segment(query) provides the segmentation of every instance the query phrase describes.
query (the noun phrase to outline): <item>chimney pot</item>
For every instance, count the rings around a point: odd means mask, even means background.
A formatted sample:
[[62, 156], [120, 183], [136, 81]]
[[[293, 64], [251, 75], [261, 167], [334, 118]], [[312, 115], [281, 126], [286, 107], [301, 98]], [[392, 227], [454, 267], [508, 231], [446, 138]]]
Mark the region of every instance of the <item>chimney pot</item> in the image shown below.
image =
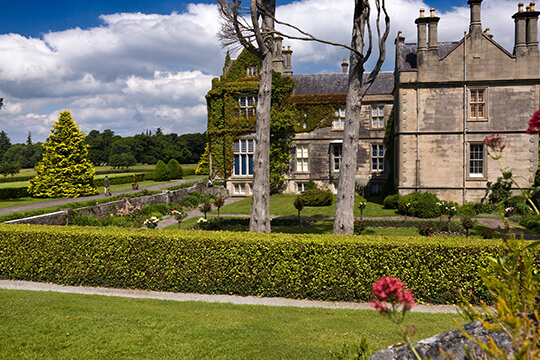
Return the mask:
[[422, 7], [420, 10], [420, 18], [424, 18], [424, 13], [425, 11]]
[[530, 6], [530, 11], [534, 12], [535, 10], [535, 2], [531, 2], [529, 8]]
[[342, 68], [342, 73], [344, 74], [348, 73], [348, 68], [349, 64], [346, 61], [346, 59], [343, 59], [343, 63], [341, 64]]
[[435, 17], [435, 10], [436, 9], [432, 8], [430, 10], [430, 17]]
[[522, 2], [518, 4], [518, 12], [523, 12], [523, 8], [524, 4]]
[[530, 10], [530, 6], [527, 6], [526, 9], [527, 13], [528, 12], [532, 11]]

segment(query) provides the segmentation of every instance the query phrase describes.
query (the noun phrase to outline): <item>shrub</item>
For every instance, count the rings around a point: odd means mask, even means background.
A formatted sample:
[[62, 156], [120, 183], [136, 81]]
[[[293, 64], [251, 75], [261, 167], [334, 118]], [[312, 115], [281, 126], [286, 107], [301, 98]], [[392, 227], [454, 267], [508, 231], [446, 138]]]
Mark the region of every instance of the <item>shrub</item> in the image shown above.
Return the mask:
[[538, 215], [532, 215], [534, 216], [530, 216], [522, 218], [519, 222], [520, 225], [532, 230], [536, 231], [540, 231], [540, 216]]
[[354, 222], [353, 227], [354, 225], [354, 234], [357, 235], [361, 235], [362, 232], [366, 229], [366, 225], [365, 222], [360, 219], [355, 219]]
[[476, 208], [474, 203], [467, 203], [463, 205], [458, 209], [458, 215], [462, 218], [472, 218], [476, 216], [477, 214], [475, 208]]
[[183, 170], [179, 163], [176, 159], [172, 159], [168, 162], [167, 166], [169, 174], [169, 178], [172, 179], [182, 179], [183, 175]]
[[305, 206], [329, 206], [332, 204], [333, 196], [332, 192], [329, 190], [316, 189], [312, 189], [306, 191], [298, 197], [304, 201]]
[[15, 188], [4, 188], [0, 189], [0, 199], [13, 199], [26, 197], [30, 196], [28, 191], [28, 187], [17, 187]]
[[398, 208], [399, 212], [405, 215], [413, 216], [421, 218], [434, 218], [440, 216], [441, 212], [439, 207], [437, 204], [439, 201], [435, 194], [428, 193], [420, 193], [416, 192], [400, 197], [398, 200]]
[[482, 229], [481, 235], [483, 239], [493, 239], [494, 235], [494, 230], [492, 229], [484, 229], [483, 231]]
[[155, 167], [154, 172], [153, 180], [156, 181], [166, 181], [170, 179], [169, 175], [169, 171], [166, 164], [161, 160], [159, 160]]
[[398, 207], [398, 201], [400, 197], [400, 195], [398, 194], [392, 194], [394, 195], [389, 195], [386, 197], [385, 198], [383, 202], [384, 208], [389, 209], [397, 209]]
[[486, 196], [488, 196], [488, 204], [497, 204], [501, 202], [506, 202], [509, 198], [511, 194], [511, 190], [512, 182], [511, 180], [506, 180], [502, 177], [498, 177], [496, 184], [488, 181], [486, 187], [487, 185], [486, 192]]
[[149, 205], [142, 208], [139, 213], [144, 216], [158, 216], [155, 214], [163, 215], [168, 214], [170, 211], [169, 205], [165, 204], [151, 204], [153, 205]]
[[102, 226], [102, 222], [100, 220], [93, 216], [89, 216], [76, 212], [75, 211], [68, 224], [68, 225], [83, 226]]
[[309, 180], [306, 184], [306, 190], [318, 189], [316, 188], [318, 188], [316, 184], [313, 180]]
[[418, 228], [419, 235], [424, 236], [432, 236], [435, 232], [434, 227], [432, 224], [428, 223], [422, 223]]
[[[459, 302], [458, 287], [475, 303], [491, 299], [478, 274], [490, 263], [488, 257], [498, 258], [505, 250], [501, 240], [461, 239], [457, 245], [455, 239], [400, 237], [367, 237], [297, 234], [219, 233], [191, 231], [155, 232], [126, 229], [37, 226], [18, 226], [0, 225], [0, 272], [2, 278], [63, 284], [210, 294], [229, 294], [334, 301], [368, 301], [372, 299], [371, 285], [382, 276], [395, 276], [406, 282], [420, 302], [455, 304]], [[470, 296], [468, 290], [475, 290]]]

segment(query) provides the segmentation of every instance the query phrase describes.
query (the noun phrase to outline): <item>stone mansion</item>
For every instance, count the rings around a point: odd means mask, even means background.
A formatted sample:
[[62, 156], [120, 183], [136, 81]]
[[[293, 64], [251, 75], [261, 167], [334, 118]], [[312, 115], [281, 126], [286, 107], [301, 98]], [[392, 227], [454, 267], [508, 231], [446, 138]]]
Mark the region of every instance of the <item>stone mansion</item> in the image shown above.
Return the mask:
[[[512, 52], [505, 49], [494, 40], [488, 28], [482, 30], [481, 15], [482, 0], [470, 0], [470, 26], [463, 38], [454, 42], [438, 42], [438, 19], [433, 8], [427, 16], [422, 8], [417, 19], [417, 41], [409, 44], [399, 31], [395, 43], [396, 58], [394, 72], [381, 72], [363, 100], [357, 168], [357, 183], [365, 188], [366, 195], [378, 194], [385, 183], [393, 187], [402, 195], [417, 191], [436, 193], [440, 198], [459, 202], [478, 201], [484, 196], [487, 181], [495, 181], [501, 174], [499, 163], [489, 157], [484, 138], [492, 133], [501, 133], [507, 145], [501, 162], [522, 187], [531, 187], [538, 165], [538, 136], [526, 134], [527, 122], [539, 106], [540, 94], [538, 30], [538, 15], [533, 2], [525, 8], [521, 2], [512, 17], [515, 23], [515, 44]], [[291, 59], [292, 51], [282, 47], [282, 39], [277, 38], [274, 54], [274, 71], [281, 73], [282, 89], [289, 89], [289, 94], [272, 100], [292, 105], [295, 109], [294, 131], [289, 168], [285, 175], [284, 193], [302, 193], [310, 180], [337, 193], [342, 150], [344, 112], [348, 78], [347, 63], [343, 61], [341, 73], [331, 74], [293, 75]], [[257, 101], [258, 79], [257, 72], [258, 60], [245, 51], [235, 60], [227, 60], [223, 76], [214, 80], [207, 96], [208, 114], [209, 161], [213, 174], [228, 179], [227, 187], [231, 196], [247, 196], [251, 194], [253, 168], [255, 108]]]

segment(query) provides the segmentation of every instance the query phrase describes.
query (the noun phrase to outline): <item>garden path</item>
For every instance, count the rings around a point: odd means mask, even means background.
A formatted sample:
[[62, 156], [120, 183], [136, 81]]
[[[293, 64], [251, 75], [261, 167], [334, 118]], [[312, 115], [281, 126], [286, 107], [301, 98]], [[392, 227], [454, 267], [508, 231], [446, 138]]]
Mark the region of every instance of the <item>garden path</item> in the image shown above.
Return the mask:
[[[284, 298], [269, 298], [250, 296], [223, 295], [163, 292], [142, 290], [105, 288], [81, 286], [66, 286], [54, 284], [14, 280], [0, 280], [0, 289], [38, 291], [49, 291], [65, 293], [70, 293], [135, 298], [154, 299], [176, 301], [195, 301], [211, 303], [227, 303], [243, 305], [282, 306], [308, 308], [351, 309], [365, 310], [373, 308], [366, 303], [321, 301], [288, 299]], [[452, 305], [431, 305], [419, 304], [411, 309], [411, 312], [434, 313], [457, 313], [457, 307]]]

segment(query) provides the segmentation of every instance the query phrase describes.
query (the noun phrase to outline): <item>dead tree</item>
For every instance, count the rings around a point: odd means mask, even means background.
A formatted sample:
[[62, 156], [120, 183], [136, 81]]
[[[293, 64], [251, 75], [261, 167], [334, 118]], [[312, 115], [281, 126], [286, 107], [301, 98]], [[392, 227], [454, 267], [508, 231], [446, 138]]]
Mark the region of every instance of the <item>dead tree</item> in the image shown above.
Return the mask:
[[[351, 46], [318, 38], [290, 24], [275, 19], [275, 0], [251, 0], [249, 8], [241, 7], [241, 0], [217, 0], [221, 16], [224, 21], [220, 35], [221, 43], [226, 46], [238, 43], [261, 59], [259, 98], [257, 109], [256, 146], [254, 161], [254, 175], [253, 198], [250, 221], [250, 231], [263, 232], [270, 232], [269, 209], [269, 161], [271, 92], [273, 39], [274, 35], [280, 35], [284, 38], [319, 42], [349, 49], [351, 69], [349, 75], [343, 145], [343, 155], [338, 190], [334, 227], [334, 234], [353, 234], [354, 191], [359, 135], [361, 101], [380, 71], [386, 55], [386, 42], [390, 27], [390, 20], [385, 7], [385, 0], [375, 0], [377, 11], [376, 21], [379, 52], [379, 57], [374, 68], [364, 83], [363, 81], [364, 65], [368, 60], [372, 52], [372, 32], [370, 24], [371, 7], [368, 0], [355, 0]], [[291, 35], [274, 29], [275, 23], [294, 29], [301, 35]], [[381, 34], [380, 25], [381, 15], [384, 15], [385, 31]], [[366, 38], [368, 43], [366, 53], [363, 52]], [[252, 45], [252, 40], [256, 40], [258, 47]], [[251, 18], [251, 25], [246, 19]], [[263, 25], [258, 22], [260, 17]]]
[[[260, 58], [261, 62], [260, 73], [260, 81], [256, 111], [256, 123], [255, 148], [253, 170], [253, 198], [250, 217], [250, 231], [270, 233], [270, 214], [269, 210], [270, 192], [270, 161], [269, 157], [270, 149], [270, 116], [271, 112], [272, 66], [274, 42], [274, 36], [275, 0], [251, 0], [249, 10], [241, 7], [241, 0], [218, 0], [220, 14], [225, 21], [221, 34], [221, 39], [223, 44], [238, 42], [249, 51]], [[242, 16], [247, 12], [250, 16], [251, 27]], [[253, 45], [252, 40], [256, 40], [257, 48]]]
[[[363, 82], [364, 65], [372, 54], [372, 32], [370, 24], [370, 7], [369, 0], [355, 0], [355, 6], [350, 58], [350, 69], [348, 83], [348, 91], [346, 103], [346, 108], [342, 154], [342, 163], [341, 163], [333, 231], [334, 234], [353, 234], [354, 226], [354, 203], [355, 181], [357, 166], [357, 157], [359, 142], [361, 102], [380, 71], [386, 55], [386, 43], [390, 26], [390, 20], [385, 7], [385, 0], [376, 0], [377, 14], [376, 22], [379, 54], [376, 64], [365, 82]], [[381, 34], [380, 26], [381, 14], [384, 15], [385, 31]], [[367, 39], [368, 46], [365, 55], [362, 53]]]

